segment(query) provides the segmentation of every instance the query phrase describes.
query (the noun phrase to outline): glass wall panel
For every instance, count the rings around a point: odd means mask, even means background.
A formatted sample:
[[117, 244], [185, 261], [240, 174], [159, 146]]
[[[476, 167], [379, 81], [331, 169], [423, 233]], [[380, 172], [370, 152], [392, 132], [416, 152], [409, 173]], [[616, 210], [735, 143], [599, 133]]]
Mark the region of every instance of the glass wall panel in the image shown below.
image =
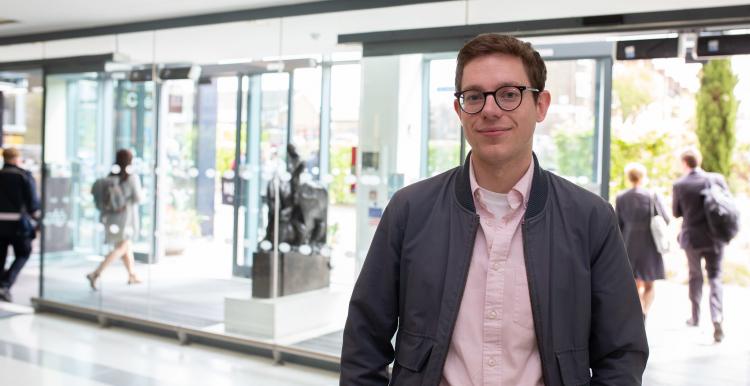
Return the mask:
[[144, 195], [144, 203], [139, 206], [140, 230], [139, 234], [135, 235], [134, 242], [135, 259], [140, 262], [155, 262], [157, 258], [153, 257], [153, 247], [155, 227], [155, 209], [154, 200], [156, 177], [154, 172], [156, 161], [156, 134], [155, 87], [153, 82], [133, 82], [126, 80], [114, 80], [114, 149], [129, 149], [134, 153], [133, 167], [134, 173], [140, 176]]
[[317, 179], [320, 173], [319, 167], [320, 131], [321, 89], [321, 80], [322, 70], [319, 66], [312, 68], [302, 68], [294, 70], [292, 118], [292, 142], [295, 146], [300, 156], [304, 161], [308, 172], [312, 174]]
[[429, 110], [427, 175], [430, 176], [438, 174], [455, 167], [460, 163], [461, 128], [453, 106], [453, 100], [456, 59], [434, 59], [429, 62]]
[[[107, 249], [103, 242], [105, 230], [99, 219], [90, 191], [93, 181], [110, 171], [112, 152], [111, 145], [107, 146], [105, 126], [109, 127], [104, 115], [106, 100], [111, 101], [111, 84], [95, 73], [51, 75], [46, 78], [46, 121], [45, 155], [47, 175], [45, 181], [46, 194], [44, 226], [45, 248], [43, 255], [45, 269], [43, 278], [44, 298], [77, 305], [100, 307], [101, 292], [92, 292], [84, 274], [93, 271]], [[123, 273], [120, 280], [115, 280], [115, 271], [101, 279], [100, 290], [124, 288], [127, 276]]]
[[545, 120], [537, 125], [534, 141], [534, 148], [542, 166], [594, 192], [599, 193], [600, 178], [597, 174], [598, 156], [596, 152], [599, 137], [595, 119], [597, 112], [596, 106], [597, 96], [596, 68], [597, 62], [593, 59], [546, 61], [548, 73], [546, 87], [552, 95], [552, 102]]
[[331, 66], [331, 114], [329, 154], [329, 170], [324, 173], [323, 182], [327, 184], [329, 200], [328, 217], [328, 243], [331, 247], [332, 253], [331, 257], [333, 269], [331, 273], [332, 284], [352, 286], [355, 278], [354, 260], [356, 248], [356, 228], [352, 225], [356, 223], [355, 195], [356, 183], [356, 154], [358, 146], [358, 139], [360, 100], [360, 64], [341, 64]]
[[0, 97], [2, 101], [2, 125], [0, 143], [3, 147], [12, 146], [18, 148], [23, 156], [24, 168], [33, 172], [39, 184], [41, 178], [42, 124], [42, 108], [43, 90], [41, 70], [31, 70], [27, 71], [0, 72]]
[[237, 108], [237, 95], [241, 93], [237, 77], [228, 76], [206, 79], [198, 83], [190, 79], [167, 80], [161, 84], [160, 99], [160, 130], [158, 199], [159, 205], [158, 233], [160, 237], [158, 263], [153, 266], [150, 284], [154, 303], [160, 305], [159, 320], [193, 328], [207, 328], [222, 323], [224, 317], [223, 306], [225, 296], [246, 290], [246, 283], [232, 281], [233, 273], [236, 170], [241, 161], [236, 158]]

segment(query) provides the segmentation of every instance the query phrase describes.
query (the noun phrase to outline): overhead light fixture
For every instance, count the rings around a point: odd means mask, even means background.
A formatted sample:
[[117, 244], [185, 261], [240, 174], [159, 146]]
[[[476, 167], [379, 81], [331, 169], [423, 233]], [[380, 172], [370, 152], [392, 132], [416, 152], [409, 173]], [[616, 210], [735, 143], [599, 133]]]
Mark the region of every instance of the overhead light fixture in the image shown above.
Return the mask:
[[614, 42], [629, 41], [649, 40], [660, 39], [671, 39], [676, 38], [680, 35], [676, 32], [671, 32], [669, 33], [647, 34], [636, 35], [616, 36], [607, 36], [604, 40]]
[[199, 66], [191, 65], [186, 65], [184, 66], [170, 66], [162, 68], [159, 72], [159, 78], [163, 80], [178, 79], [187, 79], [196, 80], [200, 78], [201, 69]]
[[679, 38], [675, 37], [673, 38], [625, 41], [618, 41], [616, 47], [616, 60], [622, 60], [652, 59], [657, 58], [674, 58], [679, 56]]
[[153, 80], [153, 69], [150, 67], [146, 68], [138, 69], [131, 70], [128, 76], [128, 80], [132, 82], [144, 82]]
[[696, 56], [701, 57], [722, 56], [735, 55], [750, 54], [750, 34], [738, 35], [699, 36], [696, 42], [695, 48]]

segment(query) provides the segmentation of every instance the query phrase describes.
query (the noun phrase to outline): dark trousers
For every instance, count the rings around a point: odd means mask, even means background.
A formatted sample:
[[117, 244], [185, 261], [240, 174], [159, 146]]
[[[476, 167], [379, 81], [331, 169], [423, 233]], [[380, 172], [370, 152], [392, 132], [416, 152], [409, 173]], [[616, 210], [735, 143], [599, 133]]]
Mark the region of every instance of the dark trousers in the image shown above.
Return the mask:
[[[32, 240], [28, 238], [12, 238], [0, 237], [0, 288], [5, 288], [9, 289], [12, 286], [21, 270], [27, 261], [32, 250], [31, 243]], [[8, 246], [13, 246], [15, 257], [13, 262], [7, 270], [5, 268], [8, 251]]]
[[701, 258], [705, 259], [705, 267], [710, 287], [710, 307], [711, 317], [713, 322], [723, 322], [723, 289], [721, 281], [721, 262], [723, 255], [723, 248], [718, 251], [685, 248], [689, 269], [689, 296], [692, 306], [692, 317], [694, 321], [698, 321], [700, 316], [700, 305], [702, 297], [703, 281], [703, 275], [701, 267]]

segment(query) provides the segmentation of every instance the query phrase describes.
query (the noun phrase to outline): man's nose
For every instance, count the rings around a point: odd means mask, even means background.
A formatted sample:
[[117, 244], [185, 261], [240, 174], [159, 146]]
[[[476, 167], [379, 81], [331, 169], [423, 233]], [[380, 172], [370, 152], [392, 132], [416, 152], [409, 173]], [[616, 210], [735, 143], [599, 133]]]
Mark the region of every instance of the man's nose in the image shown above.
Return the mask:
[[492, 95], [488, 95], [481, 113], [482, 113], [483, 117], [490, 119], [496, 119], [506, 112], [500, 108]]

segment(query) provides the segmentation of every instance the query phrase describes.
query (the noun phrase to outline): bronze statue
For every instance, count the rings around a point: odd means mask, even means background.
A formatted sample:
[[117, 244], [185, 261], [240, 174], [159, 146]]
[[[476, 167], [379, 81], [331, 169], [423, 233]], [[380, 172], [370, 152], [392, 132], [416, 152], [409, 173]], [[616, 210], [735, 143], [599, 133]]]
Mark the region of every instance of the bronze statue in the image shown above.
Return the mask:
[[[305, 169], [305, 165], [298, 154], [294, 145], [287, 144], [287, 170], [291, 175], [291, 179], [287, 181], [279, 181], [279, 201], [280, 207], [278, 211], [279, 217], [279, 243], [289, 243], [293, 248], [308, 244], [312, 249], [313, 253], [317, 253], [326, 244], [328, 194], [326, 190], [320, 183], [313, 181], [300, 182], [300, 176]], [[274, 183], [270, 182], [267, 188], [268, 222], [265, 239], [273, 243], [274, 237], [275, 194]]]

